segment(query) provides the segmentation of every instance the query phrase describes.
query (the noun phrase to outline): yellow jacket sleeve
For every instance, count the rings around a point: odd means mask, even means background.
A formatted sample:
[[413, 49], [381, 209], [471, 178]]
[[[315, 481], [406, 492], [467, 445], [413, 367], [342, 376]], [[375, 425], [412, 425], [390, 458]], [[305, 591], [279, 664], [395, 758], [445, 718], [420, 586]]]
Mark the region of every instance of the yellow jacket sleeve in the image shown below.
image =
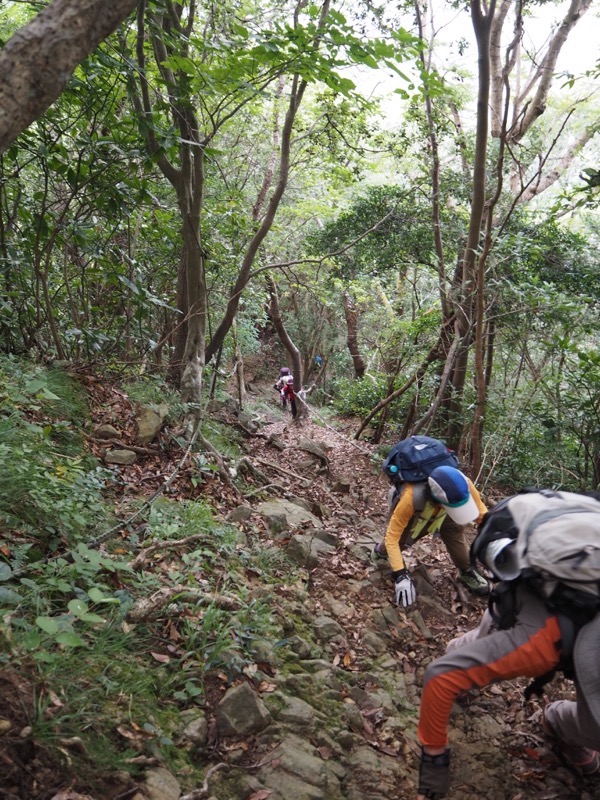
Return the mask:
[[467, 479], [469, 486], [470, 492], [478, 507], [480, 512], [479, 516], [475, 522], [479, 524], [484, 516], [488, 510], [483, 502], [479, 493], [477, 489], [471, 480], [468, 477]]
[[405, 568], [404, 560], [400, 548], [400, 541], [403, 533], [414, 515], [413, 488], [412, 484], [407, 484], [395, 508], [387, 528], [384, 540], [385, 546], [392, 571], [397, 571]]

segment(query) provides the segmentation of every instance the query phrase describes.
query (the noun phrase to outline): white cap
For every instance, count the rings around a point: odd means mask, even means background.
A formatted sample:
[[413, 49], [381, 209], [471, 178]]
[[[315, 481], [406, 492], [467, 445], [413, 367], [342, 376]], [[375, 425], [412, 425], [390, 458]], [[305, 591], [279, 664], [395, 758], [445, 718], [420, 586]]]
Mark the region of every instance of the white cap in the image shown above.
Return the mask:
[[471, 494], [469, 484], [464, 474], [454, 467], [442, 466], [433, 470], [428, 480], [429, 486], [434, 499], [441, 504], [450, 518], [458, 524], [465, 525], [476, 520], [481, 514], [479, 507]]
[[503, 580], [512, 580], [519, 576], [520, 571], [515, 545], [515, 540], [510, 538], [500, 538], [489, 543], [486, 548], [483, 560], [487, 567], [493, 572], [495, 576]]

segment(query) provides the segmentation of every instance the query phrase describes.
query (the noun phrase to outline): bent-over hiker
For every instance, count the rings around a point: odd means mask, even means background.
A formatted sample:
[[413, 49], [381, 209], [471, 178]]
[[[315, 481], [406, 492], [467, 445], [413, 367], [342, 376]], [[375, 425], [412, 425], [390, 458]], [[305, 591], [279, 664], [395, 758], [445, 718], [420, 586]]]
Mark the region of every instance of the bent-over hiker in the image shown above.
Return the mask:
[[459, 571], [459, 579], [474, 595], [483, 596], [489, 593], [489, 583], [471, 564], [464, 528], [469, 522], [480, 521], [487, 510], [473, 482], [459, 470], [453, 467], [443, 466], [435, 468], [425, 483], [402, 483], [396, 504], [388, 524], [384, 540], [375, 546], [374, 555], [380, 558], [388, 558], [392, 572], [397, 603], [407, 608], [416, 601], [416, 592], [411, 578], [406, 568], [402, 551], [427, 535], [438, 531], [452, 561]]
[[[502, 502], [484, 518], [472, 547], [473, 554], [493, 572], [497, 584], [490, 598], [490, 610], [486, 612], [479, 628], [451, 641], [444, 655], [428, 665], [424, 677], [418, 732], [422, 749], [417, 800], [441, 800], [449, 789], [449, 769], [448, 724], [451, 709], [456, 697], [472, 688], [482, 688], [494, 682], [522, 677], [535, 679], [524, 695], [540, 694], [543, 686], [558, 669], [575, 682], [576, 700], [559, 700], [546, 704], [541, 715], [541, 728], [564, 763], [584, 777], [600, 770], [600, 615], [598, 611], [598, 583], [593, 587], [581, 576], [583, 591], [574, 588], [580, 571], [598, 571], [598, 548], [585, 545], [594, 539], [600, 545], [600, 502], [587, 500], [578, 510], [573, 494], [540, 491], [537, 495], [522, 494], [511, 512]], [[579, 556], [572, 554], [575, 572], [570, 574], [562, 569], [566, 558], [556, 562], [564, 577], [557, 580], [552, 572], [537, 572], [527, 551], [515, 546], [520, 527], [531, 547], [533, 532], [538, 528], [542, 548], [551, 536], [550, 528], [563, 513], [560, 508], [560, 501], [565, 502], [566, 514], [576, 512], [567, 521], [566, 536], [582, 539]], [[583, 536], [582, 520], [590, 513], [592, 521]], [[589, 567], [582, 564], [589, 555]]]

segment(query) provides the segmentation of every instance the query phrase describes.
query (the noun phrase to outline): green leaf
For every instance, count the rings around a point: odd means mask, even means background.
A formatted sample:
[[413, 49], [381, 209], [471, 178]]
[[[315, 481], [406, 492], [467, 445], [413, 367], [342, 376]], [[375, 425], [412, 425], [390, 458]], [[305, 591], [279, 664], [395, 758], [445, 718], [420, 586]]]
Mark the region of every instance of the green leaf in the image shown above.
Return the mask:
[[80, 617], [88, 612], [88, 608], [87, 604], [82, 601], [77, 599], [72, 599], [68, 604], [68, 608], [71, 613], [78, 617]]
[[32, 630], [31, 629], [24, 637], [21, 641], [24, 648], [29, 651], [37, 650], [42, 646], [43, 638], [39, 632]]
[[12, 571], [9, 565], [3, 562], [0, 562], [0, 582], [3, 581], [9, 580], [12, 574]]
[[66, 647], [75, 647], [86, 646], [85, 641], [75, 634], [67, 631], [64, 631], [56, 636], [57, 643], [61, 644]]
[[96, 587], [92, 587], [88, 592], [88, 596], [91, 601], [97, 603], [103, 602], [105, 599], [105, 595], [100, 589]]
[[51, 635], [57, 634], [59, 627], [55, 619], [45, 616], [40, 616], [36, 618], [36, 623], [42, 630]]
[[79, 616], [79, 619], [84, 622], [95, 623], [105, 623], [106, 620], [102, 617], [94, 613], [84, 613]]
[[44, 650], [44, 651], [34, 653], [33, 657], [35, 661], [46, 663], [53, 663], [57, 660], [56, 656]]
[[22, 596], [15, 591], [6, 587], [0, 587], [0, 604], [13, 605], [17, 605], [23, 600]]

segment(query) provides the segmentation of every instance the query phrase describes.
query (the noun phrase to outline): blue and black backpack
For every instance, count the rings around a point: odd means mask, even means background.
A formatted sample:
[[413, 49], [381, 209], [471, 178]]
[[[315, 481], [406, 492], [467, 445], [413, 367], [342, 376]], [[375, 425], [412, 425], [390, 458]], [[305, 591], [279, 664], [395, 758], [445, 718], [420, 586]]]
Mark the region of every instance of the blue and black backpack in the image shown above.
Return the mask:
[[419, 512], [424, 509], [427, 495], [426, 481], [433, 470], [440, 466], [449, 466], [458, 468], [458, 459], [455, 453], [440, 440], [426, 436], [414, 435], [398, 442], [392, 449], [383, 463], [382, 468], [392, 484], [388, 498], [388, 519], [392, 513], [401, 494], [403, 484], [408, 483], [421, 484], [414, 487], [413, 496], [414, 510]]
[[399, 442], [393, 447], [384, 462], [382, 468], [387, 477], [394, 483], [415, 482], [426, 481], [433, 470], [440, 466], [449, 466], [458, 468], [458, 460], [456, 454], [440, 440], [426, 436], [414, 435]]

